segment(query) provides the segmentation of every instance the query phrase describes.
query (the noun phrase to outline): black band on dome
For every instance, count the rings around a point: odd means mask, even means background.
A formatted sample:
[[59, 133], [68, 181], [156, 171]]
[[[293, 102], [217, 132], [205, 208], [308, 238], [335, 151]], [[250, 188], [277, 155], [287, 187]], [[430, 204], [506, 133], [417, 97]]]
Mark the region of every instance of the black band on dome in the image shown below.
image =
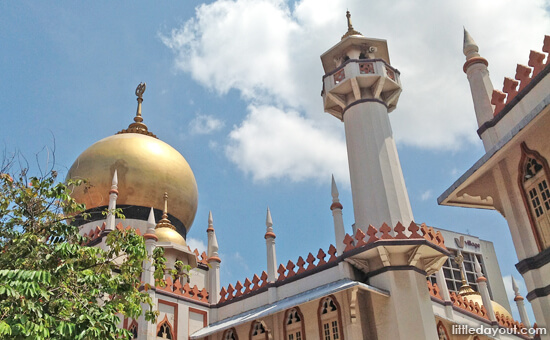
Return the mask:
[[[117, 205], [117, 208], [121, 208], [124, 216], [128, 219], [134, 219], [147, 221], [150, 213], [150, 207], [144, 207], [132, 205]], [[85, 211], [91, 215], [87, 219], [83, 219], [81, 215], [78, 215], [73, 222], [73, 225], [80, 226], [87, 223], [97, 221], [104, 221], [107, 217], [102, 213], [108, 210], [108, 206], [101, 206], [87, 210]], [[186, 235], [187, 231], [183, 223], [169, 213], [168, 217], [172, 224], [176, 227], [176, 231], [186, 239]], [[158, 221], [162, 218], [163, 211], [159, 209], [154, 209], [155, 220]]]

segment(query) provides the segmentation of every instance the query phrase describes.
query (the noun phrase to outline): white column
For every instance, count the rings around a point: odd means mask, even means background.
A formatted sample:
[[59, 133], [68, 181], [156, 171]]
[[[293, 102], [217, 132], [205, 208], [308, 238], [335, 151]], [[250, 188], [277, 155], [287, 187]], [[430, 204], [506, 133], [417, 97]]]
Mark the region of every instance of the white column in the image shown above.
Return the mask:
[[219, 301], [220, 297], [220, 266], [221, 260], [219, 257], [218, 249], [219, 250], [217, 239], [213, 226], [213, 222], [212, 213], [209, 211], [207, 235], [208, 233], [208, 263], [210, 266], [208, 273], [208, 283], [209, 301], [211, 304], [215, 304]]
[[[266, 225], [266, 234], [265, 234], [267, 257], [267, 268], [268, 280], [270, 283], [277, 281], [277, 264], [275, 244], [275, 240], [276, 236], [272, 229], [273, 224], [271, 214], [269, 208], [267, 208]], [[269, 287], [268, 290], [268, 295], [269, 303], [275, 302], [277, 298], [276, 287]]]
[[[144, 235], [146, 249], [148, 256], [148, 260], [144, 261], [143, 266], [143, 275], [142, 280], [144, 284], [149, 284], [151, 288], [155, 288], [154, 269], [152, 261], [153, 252], [156, 247], [158, 239], [155, 230], [156, 222], [154, 216], [154, 211], [152, 207], [151, 208], [147, 223], [147, 229]], [[145, 311], [148, 310], [149, 306], [145, 304], [141, 304], [143, 312], [138, 319], [138, 339], [149, 340], [156, 339], [156, 326], [150, 322], [146, 321], [144, 315]], [[155, 290], [149, 289], [147, 292], [152, 299], [155, 306], [156, 306], [156, 301]]]
[[333, 175], [332, 178], [332, 183], [331, 190], [332, 200], [332, 204], [330, 208], [332, 212], [334, 224], [335, 239], [335, 243], [338, 255], [342, 255], [344, 251], [345, 247], [344, 245], [345, 231], [342, 212], [343, 207], [339, 200], [339, 194]]
[[400, 222], [407, 226], [413, 220], [413, 216], [391, 128], [386, 106], [379, 102], [371, 101], [357, 104], [349, 108], [344, 115], [344, 120], [355, 219], [356, 227], [366, 231], [369, 224], [377, 227], [387, 223], [393, 226]]
[[480, 294], [482, 298], [483, 305], [484, 305], [489, 317], [490, 321], [496, 321], [496, 318], [493, 307], [490, 297], [487, 285], [487, 279], [482, 275], [481, 268], [478, 261], [476, 256], [474, 254], [475, 265], [474, 265], [477, 278], [478, 289]]
[[520, 295], [519, 290], [519, 288], [513, 276], [512, 277], [512, 285], [515, 295], [514, 302], [515, 300], [520, 315], [521, 321], [524, 325], [525, 327], [530, 328], [530, 323], [524, 303], [524, 298]]
[[115, 169], [112, 181], [112, 185], [109, 194], [109, 199], [108, 212], [105, 231], [107, 232], [115, 230], [115, 216], [113, 212], [116, 208], [116, 203], [118, 195], [118, 183], [117, 170]]

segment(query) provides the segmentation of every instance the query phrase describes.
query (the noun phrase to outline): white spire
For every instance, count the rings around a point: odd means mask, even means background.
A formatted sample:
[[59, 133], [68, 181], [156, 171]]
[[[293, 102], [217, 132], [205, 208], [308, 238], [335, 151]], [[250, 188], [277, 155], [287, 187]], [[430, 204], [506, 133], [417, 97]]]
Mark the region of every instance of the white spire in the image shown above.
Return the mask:
[[210, 226], [208, 227], [213, 226], [213, 220], [212, 213], [213, 212], [209, 211], [208, 222], [208, 226]]
[[117, 171], [115, 168], [114, 174], [112, 179], [112, 183], [111, 188], [109, 192], [109, 201], [106, 228], [107, 231], [113, 231], [115, 228], [115, 220], [114, 211], [116, 208], [116, 203], [118, 195], [118, 182]]
[[481, 267], [477, 259], [477, 257], [478, 256], [474, 255], [474, 267], [476, 275], [478, 278], [483, 276], [483, 274], [481, 270]]
[[520, 296], [519, 289], [519, 287], [516, 281], [512, 275], [512, 287], [515, 294], [515, 296]]
[[272, 231], [273, 229], [272, 230], [273, 223], [269, 207], [267, 207], [266, 224], [267, 229], [272, 229], [267, 231]]
[[218, 245], [217, 239], [213, 225], [213, 220], [212, 213], [213, 212], [209, 211], [208, 222], [208, 226], [207, 230], [208, 236], [208, 256], [211, 257], [215, 257], [217, 258], [219, 256], [218, 251], [219, 250]]
[[464, 34], [463, 51], [464, 55], [469, 59], [473, 57], [478, 57], [479, 55], [479, 48], [467, 30], [464, 27]]
[[339, 193], [334, 177], [334, 175], [332, 175], [332, 179], [331, 192], [333, 198], [333, 202], [339, 202]]
[[152, 226], [153, 230], [155, 228], [156, 224], [155, 218], [154, 215], [154, 211], [153, 207], [151, 207], [148, 219], [148, 226]]

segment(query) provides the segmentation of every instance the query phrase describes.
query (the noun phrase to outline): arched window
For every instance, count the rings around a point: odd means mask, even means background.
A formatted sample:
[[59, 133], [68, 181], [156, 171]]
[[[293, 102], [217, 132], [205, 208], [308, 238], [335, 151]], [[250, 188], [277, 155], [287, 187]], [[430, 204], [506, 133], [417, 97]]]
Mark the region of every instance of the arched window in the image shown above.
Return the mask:
[[304, 325], [303, 316], [299, 308], [295, 307], [286, 311], [284, 321], [284, 338], [287, 340], [305, 340], [305, 329]]
[[231, 328], [227, 330], [226, 330], [223, 335], [223, 340], [238, 340], [238, 337], [235, 328]]
[[342, 325], [339, 305], [338, 304], [334, 296], [330, 296], [321, 300], [319, 308], [320, 337], [323, 340], [341, 340], [344, 338], [342, 332]]
[[527, 207], [528, 213], [537, 245], [540, 251], [550, 247], [550, 187], [548, 179], [549, 170], [547, 161], [537, 152], [529, 149], [524, 142], [521, 144], [522, 154], [519, 169], [518, 181], [520, 185], [523, 199]]
[[132, 339], [137, 339], [138, 337], [138, 325], [136, 321], [137, 320], [133, 320], [128, 329], [131, 333], [132, 335]]
[[251, 326], [250, 335], [250, 340], [264, 340], [262, 339], [268, 340], [269, 338], [269, 331], [267, 328], [266, 324], [262, 321], [254, 321]]
[[168, 321], [166, 314], [165, 317], [162, 322], [158, 324], [157, 329], [157, 338], [164, 339], [174, 339], [172, 326]]
[[440, 320], [437, 325], [437, 329], [438, 337], [439, 340], [450, 340], [450, 338], [446, 329], [444, 325]]

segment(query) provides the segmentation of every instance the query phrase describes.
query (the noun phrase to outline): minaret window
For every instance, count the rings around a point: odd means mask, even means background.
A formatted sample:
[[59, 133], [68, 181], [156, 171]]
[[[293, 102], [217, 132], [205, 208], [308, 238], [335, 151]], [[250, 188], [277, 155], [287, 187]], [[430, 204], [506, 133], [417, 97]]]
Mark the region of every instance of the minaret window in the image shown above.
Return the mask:
[[134, 319], [128, 329], [132, 335], [132, 339], [137, 339], [138, 337], [138, 325], [136, 321]]
[[233, 328], [232, 328], [225, 331], [223, 336], [223, 340], [238, 340], [238, 337], [235, 329]]
[[250, 339], [253, 340], [268, 339], [268, 330], [264, 322], [260, 321], [254, 321], [251, 327], [250, 334]]
[[522, 144], [522, 155], [520, 163], [519, 181], [521, 186], [523, 198], [528, 210], [529, 215], [537, 245], [540, 251], [550, 247], [550, 190], [548, 176], [548, 166], [546, 161], [538, 152], [528, 149], [525, 143]]
[[157, 339], [173, 339], [172, 328], [168, 321], [166, 320], [159, 325], [157, 333]]
[[437, 327], [438, 339], [441, 340], [450, 340], [447, 330], [441, 321], [438, 322]]
[[303, 316], [298, 307], [288, 310], [285, 314], [284, 324], [285, 334], [285, 340], [305, 340], [305, 331], [303, 319]]
[[335, 298], [331, 296], [323, 299], [320, 304], [319, 315], [321, 329], [320, 330], [320, 336], [322, 340], [339, 340], [343, 339], [343, 335], [341, 332], [341, 321], [340, 310]]

